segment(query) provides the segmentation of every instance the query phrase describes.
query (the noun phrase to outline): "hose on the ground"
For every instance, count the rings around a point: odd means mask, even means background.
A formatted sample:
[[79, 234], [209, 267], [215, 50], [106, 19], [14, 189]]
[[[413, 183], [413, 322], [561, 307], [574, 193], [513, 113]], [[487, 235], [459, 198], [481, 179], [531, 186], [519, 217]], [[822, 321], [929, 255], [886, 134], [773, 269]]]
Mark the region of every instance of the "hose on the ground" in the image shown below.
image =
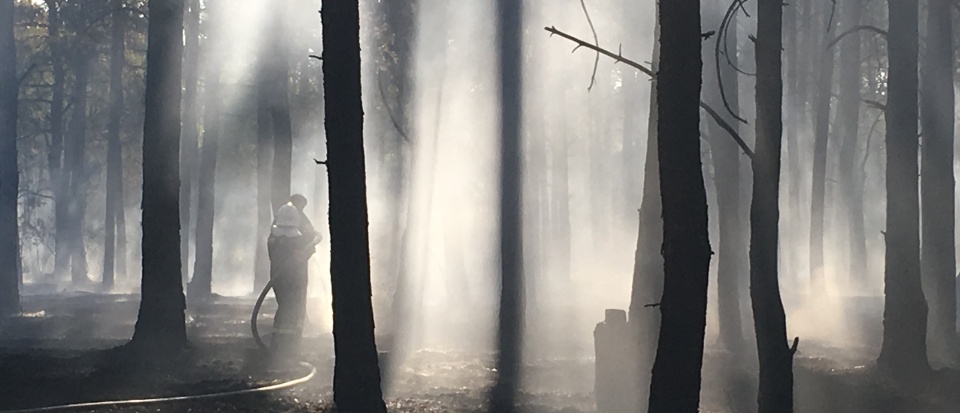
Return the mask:
[[264, 287], [257, 300], [254, 307], [251, 318], [251, 322], [250, 322], [252, 334], [256, 343], [261, 349], [266, 350], [268, 347], [262, 340], [259, 334], [257, 321], [262, 304], [273, 285], [273, 281], [271, 278]]

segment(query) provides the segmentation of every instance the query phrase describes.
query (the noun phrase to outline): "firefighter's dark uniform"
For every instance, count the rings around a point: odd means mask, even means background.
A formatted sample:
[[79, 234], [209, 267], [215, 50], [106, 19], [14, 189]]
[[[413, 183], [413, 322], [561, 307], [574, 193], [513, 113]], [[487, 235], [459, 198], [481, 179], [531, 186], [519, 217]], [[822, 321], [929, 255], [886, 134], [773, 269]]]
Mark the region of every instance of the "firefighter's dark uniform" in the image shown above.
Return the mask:
[[274, 320], [273, 335], [271, 346], [274, 350], [290, 353], [297, 353], [305, 319], [307, 287], [308, 283], [307, 262], [314, 251], [315, 232], [301, 212], [298, 235], [283, 235], [272, 233], [268, 240], [268, 252], [270, 260], [270, 275], [278, 306]]

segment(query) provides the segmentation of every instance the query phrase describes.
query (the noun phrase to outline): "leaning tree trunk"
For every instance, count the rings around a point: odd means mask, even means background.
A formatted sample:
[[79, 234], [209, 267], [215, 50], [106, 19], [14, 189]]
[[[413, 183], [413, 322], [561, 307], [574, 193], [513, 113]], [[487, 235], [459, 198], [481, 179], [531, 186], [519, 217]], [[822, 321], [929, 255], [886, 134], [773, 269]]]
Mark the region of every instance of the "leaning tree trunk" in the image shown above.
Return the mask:
[[0, 5], [0, 57], [5, 63], [0, 66], [0, 318], [20, 312], [19, 277], [18, 265], [19, 255], [19, 240], [17, 210], [17, 199], [19, 184], [17, 141], [18, 97], [19, 85], [16, 69], [16, 44], [14, 32], [14, 0], [1, 0]]
[[781, 301], [778, 278], [779, 200], [779, 186], [782, 127], [781, 109], [783, 84], [781, 70], [781, 27], [783, 3], [778, 0], [759, 0], [757, 18], [756, 60], [757, 74], [756, 97], [757, 118], [755, 151], [753, 161], [753, 193], [750, 212], [751, 231], [750, 248], [750, 289], [759, 360], [759, 413], [793, 413], [793, 382], [792, 359], [797, 343], [792, 348], [787, 345], [785, 312]]
[[953, 167], [954, 159], [954, 57], [951, 18], [953, 2], [946, 0], [930, 0], [928, 7], [926, 45], [922, 70], [921, 119], [923, 145], [921, 147], [921, 193], [922, 221], [921, 270], [924, 292], [930, 303], [928, 340], [930, 355], [947, 362], [955, 361], [957, 340], [956, 327], [957, 321], [955, 227], [955, 184]]
[[155, 356], [157, 352], [172, 352], [186, 346], [185, 308], [180, 261], [179, 206], [179, 163], [183, 5], [183, 0], [148, 0], [149, 11], [143, 147], [142, 240], [142, 266], [141, 301], [132, 344], [149, 351], [145, 355]]
[[273, 11], [272, 26], [273, 40], [268, 53], [268, 80], [271, 92], [269, 100], [270, 113], [273, 130], [272, 196], [272, 204], [274, 211], [286, 202], [291, 194], [292, 130], [288, 92], [289, 88], [289, 68], [287, 48], [286, 27], [284, 21], [286, 6], [276, 6]]
[[659, 141], [658, 153], [663, 224], [664, 287], [660, 304], [661, 320], [657, 354], [653, 367], [649, 409], [649, 413], [693, 413], [698, 411], [706, 318], [708, 281], [711, 251], [708, 233], [706, 193], [701, 166], [699, 127], [699, 107], [701, 86], [700, 25], [700, 6], [698, 0], [676, 0], [660, 3], [659, 14], [661, 29], [660, 65], [657, 76], [658, 137], [671, 137]]
[[[116, 235], [117, 231], [116, 218], [117, 210], [123, 207], [122, 200], [122, 160], [120, 132], [124, 98], [122, 81], [123, 69], [125, 63], [124, 56], [125, 12], [114, 11], [113, 16], [111, 37], [110, 84], [110, 103], [107, 139], [107, 165], [105, 211], [104, 259], [103, 263], [102, 280], [103, 287], [108, 290], [113, 287], [115, 280], [116, 244]], [[123, 0], [112, 0], [113, 9], [120, 9], [123, 5]]]
[[[830, 104], [832, 97], [832, 92], [835, 48], [822, 48], [820, 54], [817, 98], [814, 125], [814, 141], [811, 200], [810, 264], [810, 279], [815, 294], [822, 294], [826, 287], [824, 268], [824, 215], [827, 154], [830, 120]], [[836, 18], [828, 9], [831, 5], [824, 3], [823, 17], [825, 29], [820, 44], [826, 46], [831, 39]]]
[[199, 86], [200, 36], [200, 0], [188, 0], [185, 18], [185, 30], [184, 37], [185, 41], [183, 65], [183, 80], [184, 86], [182, 116], [183, 120], [180, 152], [181, 174], [180, 199], [181, 239], [181, 264], [184, 281], [190, 278], [190, 231], [192, 223], [192, 207], [194, 183], [198, 165], [198, 117], [199, 109], [197, 91]]
[[[841, 43], [840, 56], [840, 91], [837, 114], [837, 123], [840, 130], [839, 136], [842, 140], [839, 156], [840, 187], [844, 201], [848, 227], [848, 237], [850, 252], [849, 273], [848, 278], [857, 289], [865, 288], [868, 273], [862, 187], [859, 184], [859, 178], [856, 174], [856, 155], [859, 138], [861, 65], [861, 49], [859, 36], [852, 36]], [[843, 5], [842, 13], [845, 29], [859, 25], [862, 13], [862, 0], [848, 0]]]
[[[221, 45], [219, 32], [213, 26], [208, 31], [208, 40], [210, 47], [206, 64], [205, 82], [204, 129], [197, 192], [198, 201], [195, 244], [196, 253], [193, 275], [188, 286], [188, 296], [192, 303], [209, 299], [212, 294], [213, 238], [213, 230], [215, 214], [215, 181], [218, 146], [220, 138], [221, 106], [220, 83], [222, 56], [217, 51]], [[207, 1], [207, 6], [211, 15], [218, 19], [221, 15], [222, 1]]]
[[334, 401], [339, 411], [386, 413], [382, 395], [378, 357], [374, 334], [374, 321], [371, 296], [370, 257], [363, 137], [363, 113], [361, 97], [360, 22], [358, 0], [323, 0], [321, 13], [323, 40], [323, 69], [329, 186], [329, 220], [331, 251], [331, 280], [333, 299], [333, 327], [335, 356], [334, 379]]
[[886, 172], [887, 208], [885, 239], [886, 243], [885, 266], [885, 301], [883, 327], [883, 342], [878, 360], [878, 365], [900, 379], [911, 379], [929, 370], [926, 345], [927, 307], [921, 286], [918, 181], [918, 90], [918, 0], [888, 0], [889, 6], [888, 58], [889, 62], [886, 113], [886, 141], [887, 155]]
[[521, 0], [497, 0], [496, 5], [496, 22], [499, 51], [500, 111], [500, 235], [500, 298], [497, 340], [498, 354], [496, 363], [497, 378], [491, 393], [490, 412], [511, 413], [515, 411], [516, 392], [519, 387], [524, 287], [523, 282], [522, 191], [521, 138], [520, 130], [522, 119], [522, 40], [523, 6]]
[[77, 59], [74, 89], [74, 105], [70, 128], [70, 137], [68, 155], [70, 172], [69, 201], [68, 205], [69, 217], [68, 243], [70, 250], [70, 257], [71, 279], [74, 285], [81, 285], [90, 282], [87, 265], [85, 245], [83, 237], [83, 227], [87, 198], [86, 158], [87, 92], [89, 77], [89, 72], [92, 59], [85, 55], [86, 51], [81, 50]]

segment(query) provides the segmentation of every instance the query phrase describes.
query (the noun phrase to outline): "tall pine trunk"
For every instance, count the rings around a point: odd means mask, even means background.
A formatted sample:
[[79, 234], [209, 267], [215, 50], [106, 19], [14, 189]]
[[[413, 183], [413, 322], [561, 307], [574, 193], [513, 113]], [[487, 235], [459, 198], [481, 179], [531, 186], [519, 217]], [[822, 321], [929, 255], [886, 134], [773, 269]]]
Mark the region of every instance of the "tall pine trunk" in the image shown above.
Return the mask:
[[750, 290], [759, 361], [759, 413], [793, 413], [793, 382], [792, 359], [796, 344], [792, 349], [787, 345], [785, 312], [781, 301], [778, 278], [779, 200], [779, 186], [782, 127], [781, 109], [783, 84], [781, 70], [781, 26], [783, 3], [778, 0], [759, 0], [757, 18], [756, 63], [757, 70], [756, 101], [757, 112], [755, 153], [753, 160], [753, 193], [750, 212], [751, 233], [750, 244]]
[[[817, 96], [814, 118], [814, 140], [811, 203], [810, 264], [810, 280], [816, 294], [822, 294], [826, 286], [824, 268], [824, 222], [826, 171], [832, 92], [835, 48], [828, 49], [822, 48], [819, 57], [819, 70]], [[833, 13], [829, 9], [832, 5], [824, 3], [824, 9], [822, 14], [824, 21], [824, 31], [821, 35], [821, 45], [826, 46], [832, 39], [836, 20]]]
[[382, 395], [371, 295], [370, 255], [363, 136], [363, 113], [361, 97], [360, 21], [358, 0], [323, 0], [321, 13], [323, 41], [323, 73], [325, 97], [325, 122], [327, 141], [329, 188], [329, 220], [331, 251], [331, 282], [333, 298], [333, 325], [335, 360], [333, 387], [335, 403], [339, 411], [385, 413], [386, 409]]
[[[853, 36], [842, 41], [840, 51], [840, 90], [837, 113], [837, 125], [839, 129], [839, 137], [842, 141], [839, 156], [840, 186], [846, 212], [848, 228], [848, 239], [850, 251], [849, 274], [848, 279], [852, 281], [851, 285], [861, 288], [865, 287], [868, 274], [864, 212], [863, 205], [863, 189], [858, 176], [856, 157], [859, 138], [861, 63], [861, 49], [859, 36]], [[863, 4], [861, 0], [848, 0], [842, 4], [842, 26], [845, 30], [860, 24]]]
[[53, 78], [50, 113], [51, 137], [48, 152], [48, 165], [51, 184], [54, 190], [55, 206], [55, 244], [54, 273], [57, 278], [64, 277], [69, 269], [70, 255], [67, 238], [67, 230], [69, 218], [68, 211], [68, 172], [64, 170], [64, 155], [63, 140], [65, 85], [66, 74], [63, 55], [63, 42], [60, 31], [62, 24], [59, 12], [59, 2], [55, 0], [47, 0], [48, 18], [48, 41], [50, 49]]
[[957, 346], [956, 324], [957, 320], [955, 227], [954, 132], [954, 60], [952, 20], [951, 16], [953, 3], [947, 0], [930, 0], [928, 7], [926, 45], [922, 67], [921, 124], [923, 133], [921, 151], [921, 192], [922, 222], [921, 269], [924, 295], [929, 299], [930, 309], [928, 317], [928, 345], [931, 357], [948, 362], [957, 361]]
[[[108, 124], [107, 149], [107, 165], [105, 211], [104, 259], [103, 263], [102, 282], [104, 288], [108, 290], [112, 288], [115, 282], [116, 236], [118, 229], [116, 222], [117, 210], [123, 207], [122, 198], [122, 159], [120, 131], [124, 100], [122, 78], [125, 61], [124, 56], [125, 12], [114, 11], [111, 30], [110, 85], [110, 104]], [[113, 9], [120, 9], [123, 5], [123, 0], [112, 0]]]
[[292, 131], [289, 100], [289, 68], [287, 46], [289, 39], [285, 36], [286, 30], [284, 21], [286, 6], [276, 6], [273, 11], [272, 26], [273, 39], [268, 56], [268, 78], [271, 92], [269, 102], [271, 120], [273, 132], [272, 195], [272, 204], [274, 211], [286, 202], [291, 194]]
[[929, 370], [926, 345], [927, 317], [927, 306], [921, 286], [918, 181], [918, 45], [918, 0], [888, 0], [889, 8], [887, 104], [885, 113], [887, 158], [886, 169], [887, 210], [885, 239], [886, 243], [885, 264], [885, 301], [883, 325], [883, 342], [878, 360], [879, 367], [902, 379], [911, 379]]
[[254, 294], [258, 293], [267, 283], [269, 279], [269, 259], [266, 242], [269, 234], [273, 215], [271, 185], [271, 171], [273, 152], [273, 136], [268, 99], [270, 85], [266, 78], [265, 64], [261, 64], [258, 74], [257, 88], [257, 226], [254, 286]]
[[70, 176], [68, 212], [69, 210], [68, 242], [70, 253], [71, 280], [75, 285], [90, 283], [87, 264], [85, 245], [83, 234], [83, 226], [87, 201], [86, 150], [87, 104], [87, 91], [89, 80], [89, 72], [92, 58], [85, 55], [86, 51], [78, 50], [75, 71], [73, 116], [71, 116], [69, 148], [64, 160], [69, 160]]
[[[206, 64], [205, 82], [204, 129], [200, 157], [197, 193], [198, 202], [195, 241], [196, 257], [195, 256], [193, 275], [188, 286], [188, 295], [192, 301], [202, 301], [210, 298], [212, 291], [213, 242], [213, 230], [215, 214], [215, 181], [218, 145], [220, 139], [221, 117], [220, 77], [222, 60], [217, 52], [220, 46], [220, 34], [213, 24], [207, 31], [210, 52]], [[222, 0], [207, 1], [208, 12], [212, 19], [221, 18]]]
[[143, 149], [142, 234], [142, 266], [141, 301], [134, 333], [131, 343], [145, 350], [144, 354], [155, 357], [158, 352], [172, 352], [186, 346], [185, 307], [180, 261], [179, 202], [179, 162], [183, 9], [183, 0], [148, 0], [149, 11]]
[[0, 5], [0, 57], [5, 63], [0, 66], [0, 318], [20, 312], [19, 277], [18, 263], [19, 259], [19, 241], [17, 207], [17, 199], [19, 184], [17, 143], [18, 95], [19, 87], [16, 69], [16, 44], [14, 32], [14, 0], [1, 0]]
[[194, 184], [198, 166], [198, 121], [199, 107], [197, 95], [199, 86], [200, 52], [200, 0], [188, 0], [184, 23], [185, 27], [184, 37], [185, 41], [183, 65], [183, 87], [182, 130], [180, 154], [181, 172], [180, 201], [181, 237], [181, 264], [184, 281], [190, 278], [190, 230], [193, 222], [191, 213], [192, 209]]
[[664, 288], [660, 302], [661, 322], [656, 358], [653, 366], [649, 413], [682, 413], [698, 411], [706, 320], [707, 292], [711, 250], [708, 233], [706, 192], [702, 173], [699, 134], [699, 106], [701, 86], [700, 25], [700, 6], [698, 0], [678, 0], [659, 4], [660, 30], [660, 63], [657, 82], [658, 137], [671, 137], [658, 141], [658, 154], [663, 224]]

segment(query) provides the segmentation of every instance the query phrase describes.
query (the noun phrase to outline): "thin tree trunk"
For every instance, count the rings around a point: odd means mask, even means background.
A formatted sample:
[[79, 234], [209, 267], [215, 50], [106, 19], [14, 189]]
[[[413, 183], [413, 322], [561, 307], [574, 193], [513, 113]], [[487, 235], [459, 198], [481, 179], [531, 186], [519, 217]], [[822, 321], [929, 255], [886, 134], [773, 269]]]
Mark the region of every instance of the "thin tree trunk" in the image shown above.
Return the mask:
[[[122, 81], [123, 69], [125, 63], [124, 56], [125, 12], [114, 11], [113, 15], [111, 45], [110, 78], [110, 108], [108, 124], [107, 173], [106, 182], [104, 254], [102, 281], [104, 289], [108, 290], [112, 288], [115, 282], [116, 242], [116, 235], [117, 231], [116, 218], [117, 210], [122, 207], [122, 190], [120, 186], [122, 179], [122, 159], [120, 133], [124, 97]], [[123, 6], [123, 0], [112, 0], [112, 8], [119, 9]]]
[[657, 353], [653, 368], [649, 408], [649, 413], [693, 413], [698, 412], [706, 319], [707, 295], [711, 250], [708, 234], [707, 203], [700, 156], [699, 106], [701, 86], [700, 25], [700, 5], [698, 0], [678, 0], [660, 3], [661, 47], [657, 84], [658, 136], [671, 138], [659, 142], [658, 153], [663, 224], [664, 288], [660, 302], [661, 322]]
[[69, 174], [64, 169], [63, 131], [64, 119], [65, 83], [66, 74], [63, 60], [62, 41], [60, 31], [62, 24], [59, 13], [59, 2], [55, 0], [47, 0], [48, 16], [48, 34], [54, 79], [52, 86], [52, 94], [50, 115], [51, 135], [50, 146], [48, 150], [48, 162], [51, 184], [54, 189], [55, 207], [55, 245], [54, 274], [58, 279], [65, 276], [69, 269], [70, 257], [67, 238], [68, 217], [68, 185]]
[[257, 226], [254, 289], [254, 294], [258, 293], [266, 284], [269, 279], [269, 260], [266, 241], [270, 230], [273, 212], [271, 186], [271, 171], [273, 152], [273, 136], [271, 127], [269, 106], [268, 105], [269, 83], [264, 75], [264, 65], [261, 65], [258, 82], [257, 110]]
[[191, 213], [192, 209], [194, 183], [198, 166], [198, 117], [199, 109], [197, 93], [199, 87], [200, 53], [200, 0], [187, 0], [185, 19], [185, 41], [183, 65], [183, 80], [184, 84], [182, 116], [183, 120], [180, 152], [181, 174], [180, 199], [181, 265], [185, 283], [190, 277], [190, 231], [192, 223]]
[[335, 403], [339, 411], [382, 413], [387, 412], [382, 395], [371, 296], [370, 257], [364, 153], [363, 148], [363, 112], [361, 98], [360, 21], [358, 0], [323, 0], [321, 12], [323, 39], [323, 64], [329, 187], [329, 221], [331, 248], [331, 280], [333, 299], [333, 325], [335, 360], [333, 387]]
[[5, 63], [0, 66], [0, 318], [20, 312], [19, 276], [19, 240], [17, 210], [17, 201], [19, 182], [17, 144], [18, 96], [19, 89], [16, 59], [16, 43], [14, 31], [14, 0], [1, 0], [0, 5], [0, 57]]
[[179, 221], [179, 162], [182, 40], [183, 20], [183, 0], [148, 0], [149, 15], [148, 34], [143, 147], [142, 242], [142, 273], [140, 309], [131, 343], [145, 350], [143, 355], [153, 357], [181, 349], [186, 345], [185, 310], [180, 258]]
[[282, 6], [277, 6], [274, 11], [272, 30], [274, 40], [270, 46], [272, 52], [268, 54], [268, 80], [270, 84], [271, 95], [269, 103], [273, 134], [272, 193], [272, 204], [274, 211], [286, 202], [291, 194], [292, 131], [288, 93], [289, 89], [289, 68], [287, 48], [288, 40], [285, 35], [284, 12], [286, 8]]
[[74, 88], [74, 105], [70, 128], [69, 155], [70, 181], [69, 192], [69, 225], [68, 238], [70, 254], [71, 279], [74, 285], [90, 283], [86, 258], [85, 243], [83, 237], [83, 226], [87, 199], [86, 195], [87, 181], [85, 163], [86, 159], [87, 91], [90, 66], [92, 62], [91, 58], [83, 55], [85, 51], [79, 51], [80, 55], [77, 61]]
[[779, 182], [782, 127], [781, 112], [783, 82], [781, 75], [781, 41], [782, 2], [778, 0], [760, 0], [758, 4], [756, 54], [757, 79], [756, 94], [757, 119], [755, 152], [753, 160], [753, 193], [750, 215], [751, 228], [750, 251], [750, 289], [759, 360], [759, 413], [793, 413], [793, 383], [792, 358], [796, 347], [788, 347], [786, 339], [786, 319], [779, 288], [777, 250], [779, 231]]
[[918, 89], [918, 0], [889, 0], [888, 63], [889, 61], [886, 112], [886, 146], [887, 150], [886, 183], [887, 197], [885, 273], [885, 301], [883, 327], [883, 342], [877, 364], [898, 378], [911, 379], [929, 370], [926, 347], [927, 307], [921, 285], [919, 228], [918, 169]]
[[[212, 292], [213, 235], [215, 212], [215, 181], [218, 145], [220, 139], [221, 117], [221, 108], [220, 81], [222, 59], [215, 51], [220, 45], [219, 31], [212, 27], [206, 31], [211, 52], [206, 63], [205, 83], [204, 130], [202, 140], [198, 187], [197, 191], [198, 203], [195, 242], [196, 255], [194, 265], [193, 275], [188, 286], [188, 296], [192, 302], [210, 299]], [[221, 0], [207, 2], [208, 14], [219, 19], [222, 6]]]
[[[826, 49], [821, 47], [820, 56], [817, 98], [814, 125], [814, 141], [811, 200], [810, 266], [810, 279], [816, 295], [824, 292], [826, 287], [824, 269], [824, 215], [827, 153], [830, 122], [830, 106], [832, 94], [835, 48]], [[822, 35], [820, 44], [826, 46], [833, 36], [836, 19], [830, 10], [831, 4], [824, 4], [823, 16], [825, 31]]]
[[921, 268], [924, 292], [930, 303], [928, 341], [930, 356], [949, 362], [955, 361], [958, 355], [956, 348], [957, 343], [956, 324], [957, 320], [955, 227], [954, 132], [954, 66], [953, 33], [951, 20], [953, 2], [946, 0], [930, 0], [928, 7], [926, 45], [922, 70], [921, 123], [923, 133], [921, 151], [921, 205], [922, 209]]

